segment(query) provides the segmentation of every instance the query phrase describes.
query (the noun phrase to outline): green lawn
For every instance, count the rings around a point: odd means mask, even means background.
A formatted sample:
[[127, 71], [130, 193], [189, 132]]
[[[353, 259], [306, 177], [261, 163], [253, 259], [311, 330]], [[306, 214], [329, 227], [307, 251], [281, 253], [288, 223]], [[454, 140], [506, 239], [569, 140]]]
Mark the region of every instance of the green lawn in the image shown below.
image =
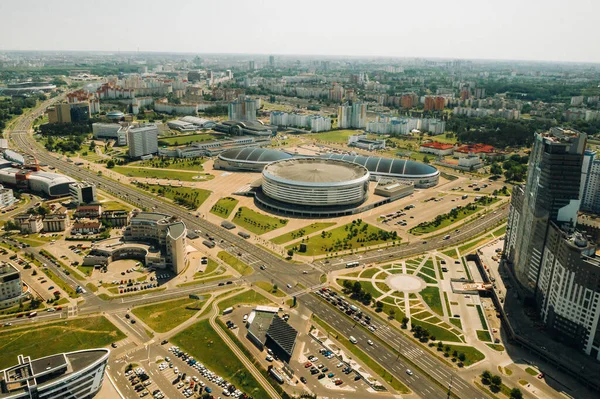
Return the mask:
[[[214, 178], [214, 176], [209, 174], [203, 173], [202, 174], [198, 173], [178, 171], [162, 169], [146, 169], [124, 166], [115, 166], [112, 170], [123, 175], [131, 177], [135, 177], [157, 179], [165, 179], [181, 181], [188, 181], [192, 182], [210, 180]], [[201, 178], [198, 178], [199, 174]]]
[[346, 129], [344, 130], [333, 130], [331, 131], [312, 134], [304, 135], [308, 138], [324, 142], [330, 142], [347, 144], [348, 140], [348, 136], [364, 132], [360, 130], [350, 130]]
[[451, 324], [452, 324], [458, 328], [462, 330], [462, 324], [461, 320], [457, 318], [452, 318], [452, 316], [449, 320]]
[[202, 164], [206, 161], [205, 159], [195, 158], [154, 158], [149, 160], [139, 161], [132, 163], [128, 164], [128, 166], [145, 167], [161, 169], [172, 169], [193, 171], [197, 172], [203, 170]]
[[457, 335], [450, 331], [442, 327], [422, 321], [413, 319], [411, 321], [413, 326], [418, 325], [427, 330], [428, 330], [431, 335], [436, 337], [437, 340], [453, 342], [461, 342], [461, 339]]
[[[360, 275], [361, 278], [370, 278], [372, 277], [379, 272], [380, 272], [380, 269], [378, 268], [368, 268], [370, 269], [365, 269]], [[385, 273], [384, 274], [385, 276]]]
[[168, 331], [183, 323], [190, 318], [200, 310], [204, 302], [186, 298], [133, 308], [132, 313], [138, 317], [151, 328], [156, 332], [163, 333]]
[[499, 237], [505, 234], [506, 232], [506, 228], [507, 228], [506, 224], [500, 228], [492, 232], [492, 233], [495, 237]]
[[429, 268], [424, 266], [420, 270], [420, 272], [425, 274], [433, 278], [434, 279], [436, 279], [436, 274], [434, 269], [433, 268]]
[[476, 305], [478, 313], [482, 326], [483, 329], [485, 330], [489, 329], [488, 328], [484, 313], [480, 305]]
[[376, 373], [395, 390], [402, 394], [407, 394], [411, 391], [406, 386], [392, 375], [382, 366], [352, 343], [342, 334], [340, 333], [324, 321], [313, 315], [313, 319], [318, 326], [335, 338], [350, 352], [357, 358]]
[[173, 200], [174, 202], [191, 209], [198, 209], [213, 192], [209, 190], [187, 187], [177, 187], [154, 185], [138, 183], [138, 187], [148, 192]]
[[219, 265], [217, 262], [210, 258], [209, 258], [205, 269], [204, 272], [198, 272], [194, 274], [194, 279], [197, 279], [202, 278], [206, 276], [215, 272]]
[[29, 356], [33, 359], [48, 356], [57, 353], [67, 352], [85, 349], [104, 347], [126, 337], [122, 332], [103, 316], [83, 317], [44, 324], [34, 326], [18, 327], [5, 330], [0, 333], [0, 369], [4, 369], [17, 363], [17, 356], [21, 354]]
[[[391, 233], [368, 224], [361, 221], [355, 221], [355, 222], [344, 225], [328, 231], [323, 231], [322, 234], [311, 237], [306, 240], [307, 250], [303, 255], [312, 256], [340, 251], [366, 247], [387, 242], [401, 242], [395, 231]], [[298, 245], [289, 245], [288, 249], [296, 247]]]
[[302, 228], [295, 230], [274, 238], [270, 240], [276, 244], [283, 244], [293, 240], [298, 239], [302, 237], [327, 228], [335, 225], [335, 223], [329, 222], [316, 222]]
[[232, 383], [239, 389], [252, 396], [257, 399], [269, 399], [270, 397], [247, 369], [246, 369], [238, 358], [213, 329], [210, 325], [208, 320], [202, 320], [184, 330], [172, 337], [171, 341], [177, 345], [184, 351], [190, 354], [212, 371]]
[[505, 349], [503, 345], [498, 344], [486, 343], [487, 346], [494, 350], [499, 351], [504, 351]]
[[252, 290], [248, 290], [225, 300], [221, 301], [218, 306], [220, 311], [229, 307], [233, 307], [240, 304], [263, 305], [268, 305], [272, 303], [272, 301], [256, 291]]
[[254, 283], [254, 284], [263, 290], [277, 297], [284, 297], [287, 295], [283, 292], [279, 288], [275, 289], [275, 285], [272, 284], [266, 281], [258, 281]]
[[539, 373], [539, 371], [531, 367], [527, 367], [525, 370], [527, 373], [533, 376], [537, 376]]
[[456, 249], [452, 248], [454, 249], [447, 250], [441, 253], [452, 258], [456, 259], [457, 257]]
[[159, 137], [158, 142], [159, 146], [171, 146], [186, 145], [191, 144], [195, 142], [199, 142], [215, 140], [220, 136], [210, 134], [208, 133], [203, 134], [199, 134], [183, 135], [168, 137]]
[[[469, 346], [451, 345], [447, 345], [450, 346], [450, 354], [452, 355], [455, 350], [456, 350], [458, 354], [463, 353], [465, 354], [465, 361], [463, 362], [464, 366], [468, 367], [469, 366], [484, 359], [485, 355], [477, 349], [473, 347]], [[446, 345], [444, 343], [444, 348]]]
[[284, 226], [288, 223], [288, 219], [283, 219], [270, 216], [260, 213], [246, 207], [239, 207], [233, 219], [233, 222], [242, 227], [258, 235], [260, 235]]
[[458, 210], [458, 214], [456, 218], [452, 218], [449, 213], [447, 214], [441, 215], [442, 219], [438, 225], [433, 221], [428, 222], [424, 222], [419, 225], [414, 227], [409, 230], [409, 233], [416, 235], [421, 235], [426, 234], [442, 229], [451, 225], [459, 221], [464, 219], [469, 216], [474, 214], [483, 208], [476, 206], [472, 208], [464, 207]]
[[443, 292], [445, 303], [448, 315], [451, 317], [452, 315], [452, 311], [449, 300], [447, 292]]
[[492, 341], [490, 333], [486, 330], [476, 330], [477, 336], [480, 341], [486, 342], [490, 342]]
[[237, 199], [230, 197], [225, 197], [218, 200], [213, 206], [210, 211], [211, 213], [223, 218], [228, 218], [232, 211], [236, 207], [239, 202]]
[[243, 276], [249, 275], [253, 273], [253, 268], [249, 266], [239, 259], [233, 255], [229, 254], [230, 253], [224, 251], [220, 251], [217, 256], [222, 260], [233, 268], [239, 273]]
[[457, 248], [461, 254], [465, 254], [477, 247], [484, 244], [486, 241], [494, 239], [494, 236], [490, 233], [491, 234], [487, 234], [484, 236], [480, 236], [480, 239], [471, 242], [461, 246]]

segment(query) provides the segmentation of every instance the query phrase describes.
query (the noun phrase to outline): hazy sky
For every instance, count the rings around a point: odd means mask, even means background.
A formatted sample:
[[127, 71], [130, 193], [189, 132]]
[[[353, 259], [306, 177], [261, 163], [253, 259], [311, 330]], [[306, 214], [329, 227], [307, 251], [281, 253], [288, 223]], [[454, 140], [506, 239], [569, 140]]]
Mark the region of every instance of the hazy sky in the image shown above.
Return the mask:
[[600, 0], [361, 0], [159, 0], [59, 0], [45, 1], [23, 0], [0, 0], [0, 50], [60, 50], [151, 51], [209, 53], [215, 52], [232, 53], [342, 55], [367, 55], [419, 57], [515, 59], [600, 62]]

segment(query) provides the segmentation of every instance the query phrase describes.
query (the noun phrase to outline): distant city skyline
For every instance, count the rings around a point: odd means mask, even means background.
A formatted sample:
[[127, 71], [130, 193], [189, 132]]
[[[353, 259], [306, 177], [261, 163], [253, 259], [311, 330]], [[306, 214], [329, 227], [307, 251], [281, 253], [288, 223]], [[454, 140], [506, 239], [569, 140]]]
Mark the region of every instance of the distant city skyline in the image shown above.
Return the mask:
[[70, 0], [42, 3], [31, 0], [13, 1], [0, 1], [0, 51], [86, 51], [257, 54], [328, 56], [405, 57], [518, 60], [572, 62], [600, 62], [600, 52], [595, 51], [600, 40], [600, 32], [596, 27], [600, 4], [591, 0], [573, 0], [567, 4], [558, 0], [507, 0], [501, 3], [488, 3], [472, 0], [415, 2], [409, 3], [388, 0], [331, 2], [307, 0], [301, 4], [268, 0], [253, 2], [234, 0], [223, 2], [212, 0], [159, 2], [155, 0], [118, 2], [114, 0], [84, 4]]

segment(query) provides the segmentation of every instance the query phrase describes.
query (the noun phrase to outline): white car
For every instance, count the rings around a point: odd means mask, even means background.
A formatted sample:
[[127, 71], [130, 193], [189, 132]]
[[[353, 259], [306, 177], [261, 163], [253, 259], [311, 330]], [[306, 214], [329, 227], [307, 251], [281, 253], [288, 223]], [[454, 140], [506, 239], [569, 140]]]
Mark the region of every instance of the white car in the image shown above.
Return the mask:
[[368, 340], [367, 343], [372, 346], [374, 345], [373, 341], [372, 340]]
[[407, 369], [406, 372], [409, 376], [412, 376], [413, 374], [413, 372], [409, 369]]
[[266, 360], [270, 362], [274, 361], [273, 360], [273, 357], [271, 355], [267, 355]]

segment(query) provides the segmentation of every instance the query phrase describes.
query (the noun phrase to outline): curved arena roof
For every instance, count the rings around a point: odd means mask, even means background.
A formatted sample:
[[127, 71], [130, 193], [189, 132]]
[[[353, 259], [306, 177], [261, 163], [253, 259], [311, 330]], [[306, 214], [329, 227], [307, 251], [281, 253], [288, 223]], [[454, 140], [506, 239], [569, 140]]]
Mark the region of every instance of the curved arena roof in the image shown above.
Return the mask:
[[371, 173], [381, 175], [402, 175], [406, 177], [428, 177], [437, 175], [439, 172], [435, 167], [422, 163], [409, 160], [387, 158], [357, 155], [329, 154], [325, 154], [320, 157], [328, 159], [333, 159], [356, 163], [365, 167]]
[[320, 158], [294, 158], [272, 163], [265, 167], [263, 171], [263, 176], [277, 181], [282, 183], [293, 184], [299, 184], [309, 186], [336, 186], [340, 184], [353, 184], [369, 179], [369, 173], [365, 168], [358, 164], [337, 160], [331, 160]]
[[224, 151], [219, 155], [219, 158], [230, 161], [234, 161], [252, 163], [262, 163], [266, 164], [271, 162], [293, 158], [293, 156], [287, 153], [282, 151], [259, 148], [244, 148], [240, 149], [232, 149]]

